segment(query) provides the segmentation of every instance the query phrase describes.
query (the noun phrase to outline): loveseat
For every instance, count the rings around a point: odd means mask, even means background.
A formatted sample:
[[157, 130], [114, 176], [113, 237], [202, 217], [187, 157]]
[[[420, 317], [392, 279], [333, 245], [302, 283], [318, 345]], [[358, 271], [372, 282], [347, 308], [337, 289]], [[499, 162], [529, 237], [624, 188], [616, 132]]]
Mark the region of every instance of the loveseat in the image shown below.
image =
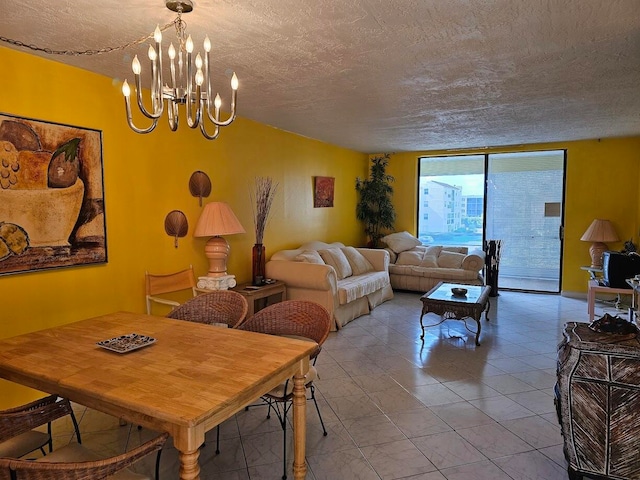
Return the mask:
[[389, 275], [391, 284], [393, 289], [427, 292], [441, 281], [452, 283], [472, 285], [484, 285], [484, 279], [481, 272], [484, 266], [485, 253], [480, 249], [469, 251], [468, 247], [432, 246], [423, 245], [419, 240], [406, 232], [399, 232], [384, 237], [382, 241], [390, 255]]
[[277, 251], [266, 264], [266, 274], [268, 278], [280, 280], [286, 283], [287, 300], [307, 300], [317, 302], [326, 308], [333, 318], [332, 331], [338, 330], [352, 320], [368, 313], [378, 305], [393, 298], [388, 269], [390, 256], [386, 250], [348, 247], [339, 242], [328, 244], [323, 242], [315, 241], [302, 245], [298, 249]]

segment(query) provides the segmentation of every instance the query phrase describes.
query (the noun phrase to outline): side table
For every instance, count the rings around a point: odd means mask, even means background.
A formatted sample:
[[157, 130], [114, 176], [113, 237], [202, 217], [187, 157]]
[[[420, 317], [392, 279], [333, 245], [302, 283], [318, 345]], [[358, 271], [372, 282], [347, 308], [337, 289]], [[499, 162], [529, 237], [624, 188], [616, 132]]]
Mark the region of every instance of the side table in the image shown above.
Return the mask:
[[599, 285], [598, 280], [589, 280], [588, 285], [588, 308], [589, 320], [591, 323], [594, 319], [595, 311], [595, 307], [596, 293], [607, 293], [621, 295], [628, 295], [633, 296], [634, 290], [630, 288], [629, 289], [617, 288], [612, 288], [604, 286]]
[[256, 312], [271, 304], [286, 300], [286, 283], [277, 280], [272, 283], [257, 287], [254, 286], [250, 283], [244, 283], [233, 288], [232, 289], [245, 297], [248, 303], [247, 319]]

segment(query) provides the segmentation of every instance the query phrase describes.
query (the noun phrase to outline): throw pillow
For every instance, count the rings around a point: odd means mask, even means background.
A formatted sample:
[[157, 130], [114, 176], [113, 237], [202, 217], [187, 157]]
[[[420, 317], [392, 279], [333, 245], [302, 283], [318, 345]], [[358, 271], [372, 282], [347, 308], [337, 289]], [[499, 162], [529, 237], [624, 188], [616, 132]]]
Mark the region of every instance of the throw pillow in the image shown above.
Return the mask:
[[420, 267], [431, 268], [435, 268], [439, 267], [437, 257], [433, 255], [424, 255], [423, 259], [419, 265]]
[[431, 255], [436, 257], [437, 258], [440, 254], [443, 248], [442, 246], [431, 246], [426, 248], [425, 255]]
[[344, 253], [338, 248], [332, 248], [330, 249], [324, 249], [318, 250], [318, 252], [326, 264], [332, 266], [335, 270], [339, 281], [340, 280], [352, 275], [352, 269]]
[[345, 255], [351, 267], [353, 275], [360, 275], [374, 270], [372, 264], [357, 250], [353, 247], [345, 247], [341, 249]]
[[394, 252], [399, 253], [404, 251], [409, 250], [421, 244], [420, 240], [419, 240], [410, 234], [407, 231], [390, 234], [382, 238], [382, 241], [388, 245]]
[[298, 262], [303, 262], [317, 264], [325, 264], [322, 258], [318, 252], [314, 250], [306, 250], [296, 256], [294, 260]]
[[420, 264], [422, 260], [424, 252], [415, 250], [405, 251], [400, 253], [395, 263], [397, 265], [412, 265], [416, 266]]
[[462, 263], [466, 255], [452, 252], [442, 251], [438, 259], [438, 266], [442, 268], [461, 268]]

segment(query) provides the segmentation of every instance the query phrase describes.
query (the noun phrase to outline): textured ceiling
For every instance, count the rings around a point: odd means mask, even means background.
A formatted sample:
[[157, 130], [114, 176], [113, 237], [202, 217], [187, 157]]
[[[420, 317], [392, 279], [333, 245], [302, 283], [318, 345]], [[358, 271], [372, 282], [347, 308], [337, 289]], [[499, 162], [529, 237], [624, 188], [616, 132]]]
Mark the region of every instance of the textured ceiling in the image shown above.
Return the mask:
[[[237, 114], [275, 127], [363, 152], [388, 152], [465, 148], [636, 135], [640, 135], [640, 0], [195, 0], [194, 11], [184, 16], [188, 31], [199, 46], [206, 33], [213, 42], [212, 73], [224, 97], [228, 98], [228, 78], [235, 69], [240, 80]], [[166, 9], [163, 0], [129, 0], [120, 2], [88, 0], [32, 0], [19, 2], [4, 0], [0, 1], [0, 36], [47, 48], [79, 50], [119, 46], [138, 39], [173, 20], [176, 14]], [[130, 61], [135, 52], [143, 59], [147, 47], [139, 46], [98, 56], [42, 56], [106, 75], [119, 82], [128, 77], [131, 82]], [[167, 30], [164, 38], [173, 38], [173, 30]]]

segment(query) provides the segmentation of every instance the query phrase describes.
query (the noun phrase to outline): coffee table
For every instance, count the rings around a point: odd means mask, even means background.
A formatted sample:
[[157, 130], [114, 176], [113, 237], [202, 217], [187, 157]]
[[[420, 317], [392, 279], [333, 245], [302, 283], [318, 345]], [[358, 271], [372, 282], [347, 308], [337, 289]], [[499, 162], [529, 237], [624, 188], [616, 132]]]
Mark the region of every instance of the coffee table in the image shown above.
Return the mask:
[[[423, 304], [420, 320], [422, 332], [421, 339], [424, 339], [424, 332], [425, 326], [423, 320], [424, 315], [431, 312], [441, 316], [441, 321], [433, 325], [427, 325], [426, 327], [431, 327], [439, 325], [446, 320], [452, 319], [464, 321], [466, 329], [475, 334], [475, 345], [480, 346], [479, 339], [481, 331], [481, 324], [480, 320], [483, 310], [485, 313], [485, 318], [488, 322], [488, 313], [490, 308], [489, 295], [491, 288], [490, 286], [474, 286], [441, 282], [420, 298]], [[469, 290], [465, 296], [453, 296], [451, 289], [456, 287], [463, 288]], [[475, 320], [477, 324], [477, 331], [475, 332], [469, 329], [466, 322], [465, 318], [471, 318]]]

